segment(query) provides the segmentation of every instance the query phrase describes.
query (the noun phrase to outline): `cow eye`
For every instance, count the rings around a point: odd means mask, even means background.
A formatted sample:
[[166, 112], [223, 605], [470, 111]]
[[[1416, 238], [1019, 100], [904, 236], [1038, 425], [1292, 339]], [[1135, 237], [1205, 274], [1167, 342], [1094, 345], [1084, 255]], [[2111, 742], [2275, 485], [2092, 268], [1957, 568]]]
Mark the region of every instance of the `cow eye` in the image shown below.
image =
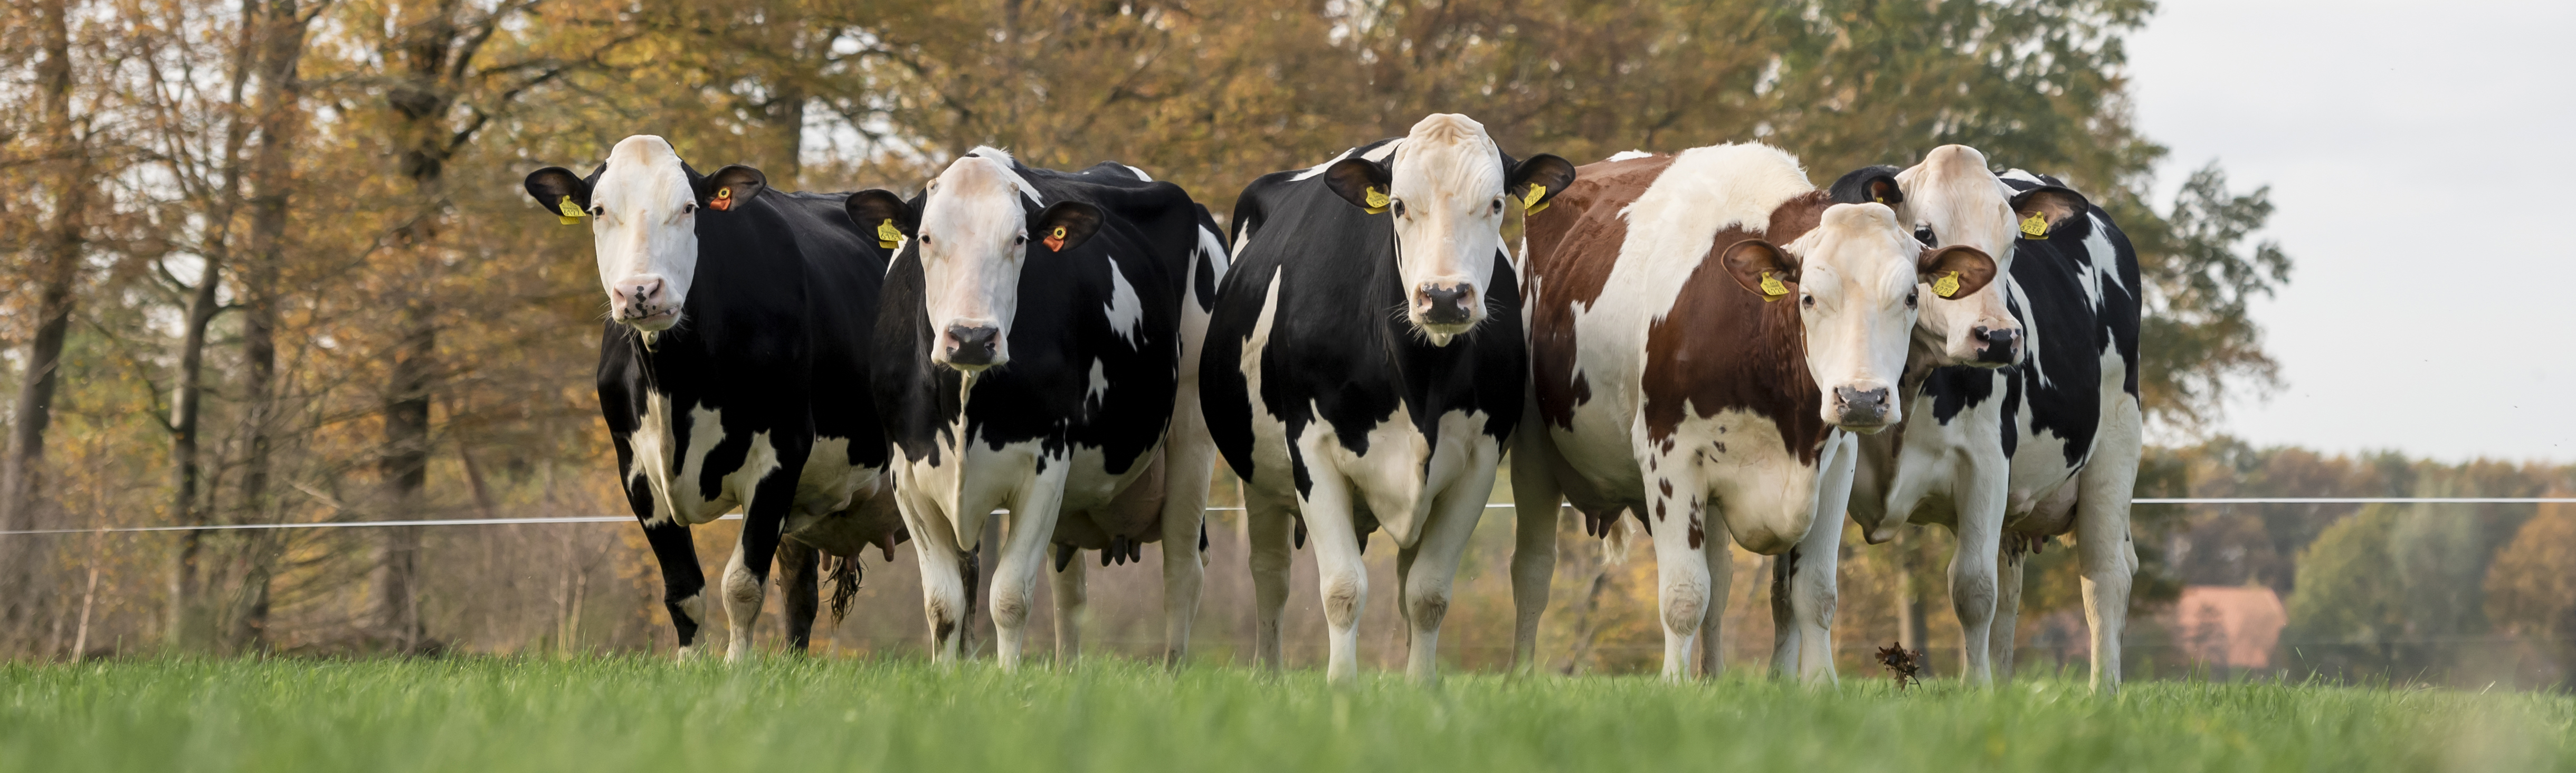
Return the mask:
[[686, 202], [683, 207], [683, 214], [692, 214], [698, 209], [698, 205], [694, 202]]
[[594, 216], [604, 216], [606, 211], [604, 205], [599, 205], [591, 208], [590, 213]]
[[1905, 300], [1905, 305], [1909, 308], [1913, 308], [1917, 307], [1919, 291], [1910, 291]]
[[1025, 244], [1027, 240], [1025, 233], [1021, 234], [1015, 235], [1013, 243], [1015, 245]]
[[1503, 210], [1503, 201], [1498, 197], [1492, 201], [1490, 208], [1492, 214], [1500, 215]]
[[1404, 202], [1400, 200], [1396, 200], [1391, 203], [1391, 210], [1394, 215], [1398, 217], [1404, 217], [1407, 212], [1407, 208]]
[[1802, 305], [1807, 308], [1814, 308], [1816, 304], [1815, 296], [1802, 294], [1801, 301]]
[[1915, 238], [1920, 242], [1926, 245], [1937, 245], [1936, 235], [1930, 224], [1919, 225], [1915, 232]]
[[932, 240], [929, 234], [923, 233], [918, 236], [918, 241], [925, 246], [930, 245]]

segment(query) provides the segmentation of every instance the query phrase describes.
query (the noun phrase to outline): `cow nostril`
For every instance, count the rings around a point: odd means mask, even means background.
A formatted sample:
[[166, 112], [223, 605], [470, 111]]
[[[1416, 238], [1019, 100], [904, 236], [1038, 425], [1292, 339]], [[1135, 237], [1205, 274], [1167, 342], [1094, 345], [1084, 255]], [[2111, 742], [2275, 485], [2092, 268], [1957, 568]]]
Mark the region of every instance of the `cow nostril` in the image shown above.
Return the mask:
[[952, 363], [968, 365], [991, 364], [995, 354], [998, 332], [997, 328], [984, 326], [951, 325], [946, 332], [953, 343], [948, 357]]

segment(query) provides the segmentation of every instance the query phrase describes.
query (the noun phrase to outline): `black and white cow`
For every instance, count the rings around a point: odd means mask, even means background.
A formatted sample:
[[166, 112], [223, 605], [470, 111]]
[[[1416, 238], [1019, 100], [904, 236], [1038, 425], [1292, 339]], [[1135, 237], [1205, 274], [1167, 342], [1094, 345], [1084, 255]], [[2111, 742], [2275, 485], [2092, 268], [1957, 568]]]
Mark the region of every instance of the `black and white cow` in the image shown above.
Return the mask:
[[[1850, 510], [1872, 544], [1891, 540], [1907, 522], [1949, 525], [1959, 540], [1950, 568], [1953, 602], [1962, 628], [1965, 677], [1973, 683], [1989, 683], [1997, 669], [2009, 675], [2022, 572], [2020, 552], [2036, 552], [2047, 538], [2072, 533], [2078, 554], [2092, 645], [2092, 682], [2097, 690], [2116, 691], [2120, 677], [2120, 643], [2136, 559], [2127, 519], [2142, 444], [2137, 361], [2141, 309], [2139, 268], [2134, 249], [2105, 212], [2057, 180], [2014, 170], [1998, 177], [1973, 148], [1954, 145], [1937, 148], [1913, 168], [1878, 167], [1856, 171], [1835, 186], [1836, 196], [1859, 201], [1868, 189], [1892, 190], [1900, 216], [1927, 245], [1972, 245], [2000, 258], [2009, 281], [1997, 283], [2023, 330], [2019, 351], [2008, 368], [1945, 367], [1929, 346], [1917, 345], [1902, 386], [1911, 399], [1910, 415], [1900, 430], [1862, 438]], [[1802, 574], [1834, 571], [1829, 553], [1793, 569]]]
[[1106, 549], [1105, 558], [1132, 558], [1139, 543], [1162, 541], [1169, 661], [1182, 657], [1200, 592], [1202, 511], [1215, 456], [1198, 415], [1194, 367], [1183, 367], [1205, 330], [1210, 293], [1227, 260], [1213, 220], [1177, 185], [1155, 182], [1139, 170], [1109, 162], [1071, 173], [1027, 167], [996, 148], [979, 148], [956, 160], [912, 201], [879, 189], [851, 196], [849, 215], [888, 245], [907, 240], [893, 261], [876, 327], [874, 397], [899, 456], [893, 463], [901, 508], [923, 567], [926, 611], [940, 661], [958, 658], [969, 600], [959, 556], [979, 544], [987, 513], [1010, 510], [990, 599], [1002, 667], [1017, 667], [1034, 584], [1050, 543], [1057, 544], [1059, 657], [1070, 657], [1083, 589], [1072, 559], [1077, 548]]
[[[817, 548], [841, 558], [842, 572], [855, 572], [859, 548], [872, 543], [888, 554], [903, 534], [885, 475], [885, 437], [861, 384], [887, 254], [842, 215], [844, 195], [771, 191], [759, 170], [735, 164], [704, 176], [688, 166], [661, 137], [638, 135], [617, 143], [605, 163], [586, 178], [556, 166], [529, 175], [525, 190], [567, 225], [590, 219], [600, 276], [612, 308], [601, 347], [598, 392], [627, 495], [659, 562], [681, 656], [695, 655], [705, 614], [703, 578], [688, 529], [740, 508], [748, 518], [724, 576], [723, 598], [730, 625], [729, 660], [748, 655], [774, 553], [787, 574], [790, 646], [804, 648], [817, 607]], [[845, 573], [835, 607], [858, 580]]]
[[1383, 526], [1397, 545], [1402, 612], [1410, 627], [1408, 675], [1421, 682], [1436, 679], [1436, 639], [1461, 554], [1487, 500], [1505, 444], [1521, 411], [1527, 362], [1515, 265], [1523, 211], [1565, 189], [1575, 176], [1572, 165], [1550, 154], [1519, 161], [1503, 154], [1481, 125], [1460, 115], [1434, 114], [1417, 123], [1406, 136], [1359, 147], [1310, 169], [1265, 175], [1242, 192], [1232, 221], [1236, 266], [1221, 286], [1202, 363], [1208, 428], [1231, 466], [1245, 482], [1257, 610], [1256, 657], [1273, 669], [1281, 667], [1280, 614], [1286, 601], [1292, 518], [1315, 539], [1329, 639], [1328, 682], [1356, 680], [1356, 628], [1366, 595], [1366, 573], [1359, 556], [1368, 534]]

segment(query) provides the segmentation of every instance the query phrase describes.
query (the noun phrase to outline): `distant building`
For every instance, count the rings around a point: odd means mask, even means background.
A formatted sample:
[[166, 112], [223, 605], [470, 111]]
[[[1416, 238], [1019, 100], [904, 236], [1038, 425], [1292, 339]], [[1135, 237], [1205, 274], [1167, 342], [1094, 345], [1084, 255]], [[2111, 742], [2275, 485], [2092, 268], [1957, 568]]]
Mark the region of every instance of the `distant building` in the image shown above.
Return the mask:
[[2270, 588], [2258, 586], [2186, 586], [2175, 609], [2178, 624], [2173, 629], [2176, 643], [2194, 662], [2236, 669], [2266, 669], [2286, 622], [2286, 610], [2279, 596]]

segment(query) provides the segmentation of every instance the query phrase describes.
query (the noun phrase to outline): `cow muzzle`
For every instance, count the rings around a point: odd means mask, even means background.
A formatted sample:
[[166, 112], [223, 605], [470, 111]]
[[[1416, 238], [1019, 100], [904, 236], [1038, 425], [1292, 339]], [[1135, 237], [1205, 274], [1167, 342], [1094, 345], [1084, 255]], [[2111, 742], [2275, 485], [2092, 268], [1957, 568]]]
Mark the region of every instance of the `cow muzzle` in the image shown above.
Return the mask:
[[2017, 328], [1991, 328], [1980, 324], [1971, 330], [1971, 338], [1976, 347], [1977, 357], [1970, 364], [1985, 367], [1997, 367], [2011, 364], [2018, 361], [2021, 351], [2021, 331]]
[[941, 362], [957, 369], [972, 372], [1004, 364], [1009, 360], [1002, 348], [1002, 341], [998, 327], [990, 325], [962, 323], [949, 325], [944, 331], [939, 349]]
[[669, 284], [660, 277], [652, 275], [641, 275], [618, 281], [611, 288], [613, 321], [647, 332], [656, 332], [668, 329], [675, 324], [679, 316], [680, 304], [668, 290]]
[[1417, 287], [1413, 303], [1418, 318], [1425, 326], [1465, 327], [1475, 321], [1476, 305], [1479, 301], [1474, 285], [1466, 282], [1426, 282]]
[[1824, 415], [1828, 422], [1844, 429], [1865, 434], [1873, 433], [1895, 422], [1900, 414], [1891, 389], [1883, 384], [1862, 383], [1835, 387]]

